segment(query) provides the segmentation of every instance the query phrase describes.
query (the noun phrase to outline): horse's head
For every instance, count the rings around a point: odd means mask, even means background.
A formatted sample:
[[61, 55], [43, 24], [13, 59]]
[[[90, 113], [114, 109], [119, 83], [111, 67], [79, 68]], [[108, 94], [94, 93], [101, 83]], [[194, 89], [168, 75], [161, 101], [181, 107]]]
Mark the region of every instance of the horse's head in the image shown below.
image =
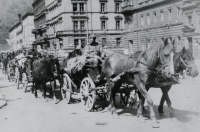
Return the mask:
[[168, 38], [166, 38], [163, 45], [161, 45], [158, 55], [160, 60], [161, 68], [162, 66], [163, 74], [167, 77], [172, 77], [170, 76], [174, 74], [174, 69], [173, 58], [175, 49], [173, 44], [171, 40]]
[[55, 59], [51, 59], [50, 65], [51, 71], [54, 76], [55, 77], [59, 77], [60, 75], [60, 66], [59, 62], [57, 58], [53, 58]]
[[188, 74], [192, 77], [194, 77], [198, 76], [199, 72], [194, 62], [194, 59], [192, 55], [188, 49], [185, 49], [185, 47], [181, 50], [180, 55], [180, 64], [181, 68], [186, 70]]

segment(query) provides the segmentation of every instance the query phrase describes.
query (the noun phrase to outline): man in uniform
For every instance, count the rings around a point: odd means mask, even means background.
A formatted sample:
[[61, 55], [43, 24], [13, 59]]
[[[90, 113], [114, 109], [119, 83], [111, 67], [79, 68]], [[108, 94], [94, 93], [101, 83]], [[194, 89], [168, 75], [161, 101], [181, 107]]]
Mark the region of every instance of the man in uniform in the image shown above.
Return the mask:
[[92, 41], [90, 44], [86, 45], [85, 50], [85, 51], [84, 55], [88, 58], [87, 61], [88, 62], [91, 64], [93, 65], [91, 66], [98, 66], [99, 58], [104, 57], [103, 49], [101, 45], [96, 42], [96, 37], [97, 36], [93, 35], [91, 36], [93, 40]]
[[103, 50], [102, 45], [98, 44], [96, 41], [96, 35], [92, 35], [91, 38], [92, 36], [92, 42], [90, 44], [86, 45], [85, 50], [84, 56], [85, 55], [87, 59], [86, 58], [86, 63], [89, 63], [91, 66], [96, 67], [98, 68], [98, 73], [96, 82], [97, 81], [98, 81], [100, 76], [101, 68], [102, 67], [99, 67], [99, 59], [100, 61], [103, 56], [104, 58], [104, 54]]

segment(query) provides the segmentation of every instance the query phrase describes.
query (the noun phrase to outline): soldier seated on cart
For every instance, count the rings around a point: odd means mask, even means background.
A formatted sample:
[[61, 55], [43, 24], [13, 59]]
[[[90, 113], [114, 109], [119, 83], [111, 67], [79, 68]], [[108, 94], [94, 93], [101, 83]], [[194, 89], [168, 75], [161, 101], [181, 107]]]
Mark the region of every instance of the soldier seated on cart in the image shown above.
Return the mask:
[[89, 66], [98, 67], [98, 71], [97, 80], [97, 82], [100, 76], [101, 68], [99, 66], [99, 59], [100, 61], [102, 57], [105, 57], [103, 50], [102, 45], [100, 45], [100, 44], [96, 42], [96, 35], [93, 35], [91, 36], [93, 40], [92, 41], [90, 44], [86, 45], [85, 50], [84, 56], [85, 55], [87, 59], [86, 58], [86, 63], [88, 63], [91, 65]]

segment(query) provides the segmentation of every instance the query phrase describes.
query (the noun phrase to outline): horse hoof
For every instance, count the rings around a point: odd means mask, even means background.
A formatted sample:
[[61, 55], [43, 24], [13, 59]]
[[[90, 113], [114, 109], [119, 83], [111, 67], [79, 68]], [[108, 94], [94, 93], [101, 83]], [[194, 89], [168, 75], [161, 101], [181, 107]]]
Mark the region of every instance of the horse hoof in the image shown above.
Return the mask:
[[178, 122], [177, 118], [174, 117], [170, 119], [172, 120], [170, 121], [174, 122]]
[[159, 128], [159, 124], [156, 120], [156, 122], [151, 122], [153, 128]]
[[111, 112], [111, 108], [109, 107], [108, 106], [107, 111]]
[[54, 101], [58, 100], [55, 98], [57, 97], [52, 98], [54, 99]]
[[166, 117], [165, 113], [159, 113], [160, 117]]
[[119, 115], [117, 113], [113, 113], [113, 118], [115, 119], [119, 119]]
[[143, 116], [139, 116], [138, 119], [140, 123], [145, 123], [146, 121]]

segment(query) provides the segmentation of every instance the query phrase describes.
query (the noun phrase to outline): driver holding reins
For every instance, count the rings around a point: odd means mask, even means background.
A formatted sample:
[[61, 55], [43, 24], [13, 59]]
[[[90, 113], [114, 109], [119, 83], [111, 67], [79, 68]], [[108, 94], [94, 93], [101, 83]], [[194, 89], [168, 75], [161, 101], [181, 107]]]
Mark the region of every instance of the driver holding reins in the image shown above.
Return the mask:
[[98, 60], [99, 62], [98, 58], [104, 57], [103, 49], [101, 45], [100, 44], [96, 42], [96, 35], [93, 35], [91, 36], [93, 40], [92, 41], [90, 44], [86, 45], [85, 50], [85, 51], [84, 55], [88, 58], [87, 61], [88, 62], [91, 64], [93, 65], [91, 66], [98, 66]]
[[[103, 56], [104, 58], [104, 54], [103, 49], [101, 44], [100, 46], [100, 44], [96, 42], [96, 35], [92, 34], [94, 35], [91, 35], [92, 41], [90, 44], [86, 45], [84, 54], [87, 58], [86, 62], [90, 64], [91, 66], [96, 67], [100, 65], [98, 65], [99, 63], [99, 59], [100, 61]], [[102, 69], [98, 68], [99, 70], [99, 74], [97, 76], [97, 80], [100, 76], [100, 70]]]

